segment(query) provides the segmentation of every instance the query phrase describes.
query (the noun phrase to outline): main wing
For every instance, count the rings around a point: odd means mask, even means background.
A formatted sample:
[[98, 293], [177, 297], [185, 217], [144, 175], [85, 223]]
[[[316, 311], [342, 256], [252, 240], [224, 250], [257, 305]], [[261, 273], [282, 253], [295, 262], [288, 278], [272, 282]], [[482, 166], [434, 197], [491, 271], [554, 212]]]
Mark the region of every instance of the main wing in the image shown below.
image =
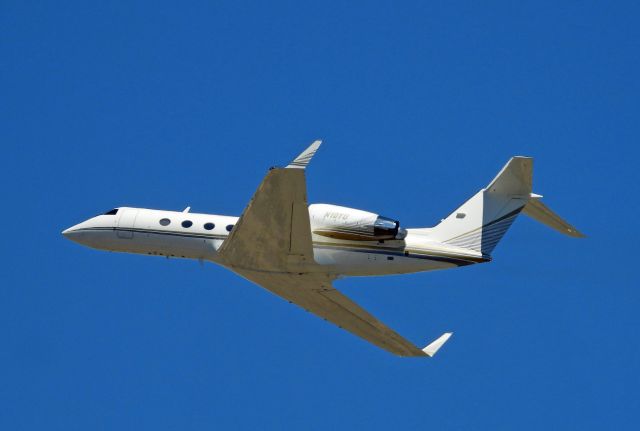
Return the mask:
[[272, 168], [268, 173], [250, 201], [230, 235], [224, 242], [219, 251], [221, 256], [228, 265], [236, 268], [257, 269], [265, 271], [283, 271], [294, 268], [302, 269], [306, 265], [313, 264], [313, 251], [306, 193], [306, 183], [304, 169], [322, 141], [316, 141], [286, 168]]
[[383, 349], [400, 356], [433, 356], [452, 334], [447, 332], [423, 349], [417, 347], [394, 331], [357, 304], [334, 288], [330, 279], [323, 274], [305, 273], [275, 273], [233, 269], [236, 273], [290, 302], [294, 303], [308, 311], [354, 334]]
[[223, 264], [238, 274], [289, 301], [388, 351], [401, 356], [433, 356], [452, 334], [447, 332], [422, 350], [385, 325], [332, 286], [332, 279], [325, 274], [311, 271], [316, 265], [313, 259], [313, 250], [306, 192], [304, 169], [319, 146], [321, 141], [316, 141], [306, 150], [285, 168], [271, 168], [219, 251]]

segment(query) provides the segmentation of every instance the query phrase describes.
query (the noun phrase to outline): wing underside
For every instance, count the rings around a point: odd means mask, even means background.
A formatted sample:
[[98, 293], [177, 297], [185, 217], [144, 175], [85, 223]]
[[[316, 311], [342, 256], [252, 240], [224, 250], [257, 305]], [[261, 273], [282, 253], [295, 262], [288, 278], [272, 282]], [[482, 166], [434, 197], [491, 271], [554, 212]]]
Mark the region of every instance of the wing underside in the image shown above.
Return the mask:
[[240, 275], [285, 299], [324, 319], [381, 348], [399, 356], [433, 356], [450, 334], [446, 334], [444, 340], [434, 348], [433, 343], [424, 349], [420, 349], [387, 326], [357, 304], [334, 288], [330, 280], [321, 274], [264, 273], [266, 272], [244, 271], [235, 271]]
[[231, 266], [266, 271], [280, 271], [295, 268], [302, 270], [304, 266], [313, 264], [313, 252], [306, 194], [304, 169], [273, 168], [269, 171], [228, 237], [220, 248], [220, 254]]

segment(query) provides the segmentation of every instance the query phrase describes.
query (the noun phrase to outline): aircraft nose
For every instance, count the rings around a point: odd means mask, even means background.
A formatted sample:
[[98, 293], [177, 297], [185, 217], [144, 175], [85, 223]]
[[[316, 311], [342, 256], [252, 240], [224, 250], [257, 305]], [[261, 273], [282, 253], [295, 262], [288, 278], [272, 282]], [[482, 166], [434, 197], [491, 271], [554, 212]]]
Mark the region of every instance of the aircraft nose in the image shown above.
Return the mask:
[[76, 225], [63, 230], [61, 233], [64, 237], [75, 242], [80, 242], [81, 238], [82, 238], [83, 234], [78, 228], [78, 225]]

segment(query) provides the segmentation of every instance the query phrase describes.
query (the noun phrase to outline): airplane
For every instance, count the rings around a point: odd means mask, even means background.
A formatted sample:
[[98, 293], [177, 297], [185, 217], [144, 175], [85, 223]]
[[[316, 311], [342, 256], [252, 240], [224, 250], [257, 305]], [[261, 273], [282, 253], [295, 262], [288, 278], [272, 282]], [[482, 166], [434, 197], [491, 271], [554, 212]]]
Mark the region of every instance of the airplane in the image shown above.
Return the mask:
[[397, 220], [366, 211], [329, 204], [307, 204], [305, 170], [322, 142], [317, 140], [285, 167], [271, 167], [240, 217], [192, 213], [189, 206], [181, 212], [128, 207], [118, 207], [62, 231], [64, 237], [88, 247], [102, 250], [211, 261], [224, 267], [275, 294], [393, 354], [404, 357], [433, 357], [453, 333], [446, 332], [425, 347], [420, 348], [394, 331], [332, 286], [335, 280], [351, 276], [376, 276], [448, 269], [491, 261], [493, 251], [520, 212], [570, 237], [585, 236], [542, 203], [542, 196], [532, 192], [533, 158], [517, 156], [511, 158], [493, 180], [435, 226], [419, 228], [404, 228]]

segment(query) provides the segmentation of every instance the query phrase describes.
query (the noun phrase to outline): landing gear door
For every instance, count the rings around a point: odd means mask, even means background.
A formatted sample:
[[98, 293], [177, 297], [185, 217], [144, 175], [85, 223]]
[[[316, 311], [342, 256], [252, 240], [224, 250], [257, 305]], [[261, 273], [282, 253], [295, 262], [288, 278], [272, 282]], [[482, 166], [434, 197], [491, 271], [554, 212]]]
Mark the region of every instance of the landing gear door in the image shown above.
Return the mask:
[[135, 221], [138, 211], [137, 209], [123, 209], [119, 217], [116, 231], [119, 238], [128, 239], [133, 238], [134, 232], [133, 230]]

